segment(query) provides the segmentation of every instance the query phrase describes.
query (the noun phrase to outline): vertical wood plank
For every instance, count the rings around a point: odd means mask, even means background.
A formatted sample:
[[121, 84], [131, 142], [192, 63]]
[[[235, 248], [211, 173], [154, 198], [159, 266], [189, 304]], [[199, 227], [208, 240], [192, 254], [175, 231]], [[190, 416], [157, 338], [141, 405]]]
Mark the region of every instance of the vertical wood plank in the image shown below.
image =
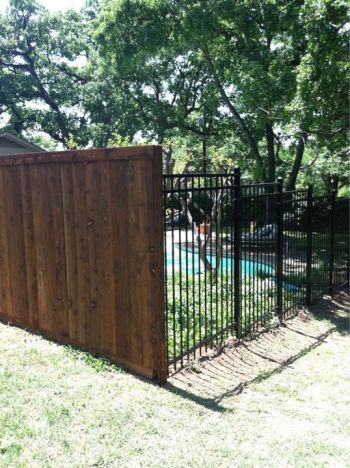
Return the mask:
[[69, 328], [66, 269], [65, 258], [65, 244], [63, 222], [63, 213], [62, 190], [59, 165], [39, 165], [31, 167], [31, 181], [33, 189], [33, 209], [35, 242], [37, 246], [36, 255], [38, 290], [38, 305], [39, 325], [46, 332], [61, 336], [68, 336]]
[[[135, 246], [132, 264], [135, 269], [135, 285], [136, 293], [133, 297], [133, 308], [135, 324], [134, 342], [136, 341], [142, 343], [142, 361], [144, 366], [154, 368], [153, 330], [152, 317], [152, 297], [155, 293], [152, 289], [152, 275], [153, 265], [151, 261], [151, 252], [153, 244], [152, 240], [153, 230], [153, 220], [152, 216], [153, 210], [153, 190], [150, 190], [153, 182], [152, 173], [152, 160], [144, 160], [133, 163], [135, 172], [135, 183], [133, 193], [132, 205], [136, 211], [135, 224], [131, 226], [133, 242]], [[136, 325], [141, 321], [145, 326], [141, 329]]]
[[113, 271], [115, 303], [115, 315], [116, 354], [120, 359], [124, 361], [128, 360], [131, 350], [131, 336], [129, 332], [130, 326], [131, 308], [130, 293], [132, 286], [129, 281], [130, 273], [130, 266], [128, 259], [131, 245], [129, 242], [129, 228], [128, 184], [132, 183], [131, 178], [132, 174], [129, 170], [129, 166], [127, 161], [119, 161], [118, 164], [114, 163], [110, 163], [110, 185], [111, 207], [112, 246], [113, 250]]
[[163, 209], [163, 191], [162, 168], [162, 148], [156, 145], [153, 149], [152, 175], [153, 177], [152, 183], [153, 191], [153, 212], [151, 217], [153, 230], [152, 237], [153, 242], [152, 249], [153, 253], [152, 260], [152, 284], [151, 288], [154, 293], [152, 296], [153, 302], [151, 305], [153, 315], [152, 324], [154, 328], [154, 335], [153, 340], [155, 361], [154, 365], [157, 370], [157, 383], [162, 384], [166, 383], [168, 373], [168, 369], [166, 347], [165, 322], [164, 262]]
[[[130, 357], [133, 362], [140, 362], [146, 366], [147, 358], [143, 353], [145, 335], [147, 336], [149, 328], [149, 322], [144, 320], [144, 311], [149, 309], [147, 290], [146, 284], [148, 279], [148, 253], [144, 247], [147, 243], [148, 233], [148, 224], [146, 220], [147, 213], [144, 187], [145, 187], [143, 176], [145, 168], [141, 161], [129, 161], [132, 177], [132, 184], [128, 185], [129, 209], [129, 236], [130, 250], [133, 254], [128, 256], [129, 268], [129, 273], [131, 309], [131, 323], [129, 329], [131, 337], [131, 345]], [[144, 323], [144, 327], [138, 327], [140, 322]]]
[[79, 341], [79, 330], [81, 325], [79, 321], [79, 295], [78, 266], [76, 232], [78, 228], [76, 224], [75, 209], [75, 196], [73, 172], [73, 165], [69, 164], [62, 164], [60, 168], [61, 173], [63, 208], [63, 218], [65, 241], [65, 256], [66, 266], [67, 288], [67, 303], [69, 336], [73, 339]]
[[[88, 253], [88, 225], [87, 216], [85, 178], [85, 165], [74, 165], [72, 170], [74, 193], [74, 204], [75, 222], [74, 226], [77, 263], [77, 284], [75, 290], [75, 299], [77, 315], [78, 342], [82, 345], [89, 347], [90, 343], [89, 339], [91, 326], [89, 318], [90, 298], [90, 269]], [[72, 284], [72, 294], [74, 294], [74, 287]]]
[[21, 176], [22, 194], [23, 216], [24, 242], [25, 246], [26, 268], [26, 284], [28, 303], [28, 313], [27, 322], [37, 329], [38, 326], [38, 297], [37, 284], [36, 255], [36, 246], [34, 234], [34, 226], [32, 202], [32, 191], [30, 179], [30, 170], [29, 166], [20, 166]]
[[90, 275], [90, 296], [91, 344], [93, 348], [114, 354], [116, 349], [115, 344], [114, 295], [113, 254], [111, 222], [109, 174], [109, 163], [92, 162], [86, 168], [86, 195], [88, 219], [88, 244]]
[[22, 193], [20, 167], [10, 167], [2, 173], [2, 180], [5, 190], [4, 210], [5, 218], [3, 227], [6, 231], [7, 247], [9, 255], [8, 267], [9, 287], [11, 296], [12, 314], [16, 320], [23, 320], [24, 323], [28, 323], [28, 305], [26, 285], [26, 266], [23, 222]]
[[0, 302], [0, 312], [4, 317], [15, 316], [15, 313], [13, 309], [11, 295], [10, 268], [10, 257], [11, 253], [9, 249], [6, 226], [8, 222], [8, 216], [6, 204], [6, 192], [5, 188], [4, 175], [7, 171], [7, 167], [0, 167]]
[[[30, 168], [30, 184], [32, 193], [33, 211], [34, 242], [36, 246], [35, 255], [35, 265], [37, 280], [38, 302], [37, 320], [39, 329], [44, 330], [46, 329], [51, 331], [51, 322], [46, 318], [49, 307], [45, 279], [45, 266], [46, 256], [45, 233], [44, 231], [47, 225], [47, 220], [44, 214], [44, 208], [43, 208], [45, 196], [43, 196], [45, 192], [42, 192], [42, 184], [40, 178], [40, 166], [34, 166]], [[51, 252], [47, 252], [48, 260], [50, 263]]]
[[85, 187], [87, 222], [87, 252], [89, 264], [89, 307], [86, 312], [88, 314], [89, 330], [89, 344], [92, 348], [99, 349], [101, 338], [101, 329], [99, 321], [100, 303], [99, 304], [100, 288], [98, 265], [98, 257], [99, 253], [98, 249], [100, 228], [98, 224], [97, 201], [99, 196], [98, 189], [100, 186], [100, 175], [98, 166], [93, 162], [91, 162], [84, 167], [85, 177]]
[[110, 188], [110, 162], [105, 163], [99, 163], [100, 169], [100, 182], [101, 184], [98, 210], [100, 218], [100, 227], [101, 231], [100, 240], [98, 262], [98, 267], [100, 274], [101, 289], [100, 304], [101, 311], [100, 318], [100, 324], [103, 324], [101, 348], [103, 352], [116, 355], [115, 304], [114, 279], [114, 274], [113, 270], [114, 264], [113, 254], [114, 256], [113, 244], [112, 221], [111, 193]]

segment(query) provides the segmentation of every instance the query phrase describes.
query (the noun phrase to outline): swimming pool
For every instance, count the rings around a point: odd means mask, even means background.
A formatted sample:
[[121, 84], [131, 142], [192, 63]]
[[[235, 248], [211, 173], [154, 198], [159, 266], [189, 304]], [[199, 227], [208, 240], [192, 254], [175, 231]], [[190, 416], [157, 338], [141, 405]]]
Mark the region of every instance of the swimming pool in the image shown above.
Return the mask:
[[[168, 248], [166, 254], [166, 268], [168, 273], [175, 272], [180, 272], [186, 275], [186, 269], [189, 275], [205, 271], [204, 266], [197, 252], [196, 251], [181, 249], [175, 246], [173, 252], [171, 248]], [[255, 276], [259, 273], [263, 273], [271, 275], [274, 273], [274, 269], [270, 266], [266, 264], [243, 259], [241, 262], [241, 271], [243, 276]], [[233, 269], [234, 262], [232, 257], [223, 256], [221, 260], [219, 271], [226, 272], [231, 272]], [[215, 255], [207, 255], [207, 258], [215, 268], [216, 259]]]

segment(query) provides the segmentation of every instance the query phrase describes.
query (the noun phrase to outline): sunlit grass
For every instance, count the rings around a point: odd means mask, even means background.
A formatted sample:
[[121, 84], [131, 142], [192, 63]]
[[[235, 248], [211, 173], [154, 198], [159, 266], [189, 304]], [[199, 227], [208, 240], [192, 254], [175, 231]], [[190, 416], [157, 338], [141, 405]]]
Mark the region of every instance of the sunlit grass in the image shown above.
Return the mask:
[[350, 455], [349, 437], [350, 431], [350, 373], [349, 336], [337, 334], [278, 374], [271, 376], [263, 376], [238, 396], [228, 396], [220, 403], [222, 410], [216, 411], [218, 401], [207, 401], [205, 407], [194, 398], [178, 394], [170, 387], [161, 388], [120, 370], [117, 366], [64, 346], [60, 346], [21, 330], [0, 324], [0, 467], [117, 467], [132, 466], [161, 467], [292, 466], [347, 466]]

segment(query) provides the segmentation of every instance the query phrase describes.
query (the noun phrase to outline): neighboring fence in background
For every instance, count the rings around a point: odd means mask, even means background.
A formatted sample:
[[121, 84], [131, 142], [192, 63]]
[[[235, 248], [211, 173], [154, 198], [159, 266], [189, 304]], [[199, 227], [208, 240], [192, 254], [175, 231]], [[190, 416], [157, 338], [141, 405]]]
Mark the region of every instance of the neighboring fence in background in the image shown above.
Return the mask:
[[281, 183], [241, 185], [239, 169], [233, 174], [210, 174], [164, 175], [164, 205], [165, 289], [166, 327], [168, 363], [175, 370], [190, 359], [202, 354], [207, 348], [219, 345], [229, 336], [242, 337], [270, 324], [277, 317], [282, 321], [304, 304], [308, 304], [325, 293], [330, 293], [348, 281], [349, 253], [349, 201], [335, 198], [336, 186], [328, 196], [314, 197], [312, 189], [288, 192], [283, 191]]
[[0, 318], [43, 332], [61, 342], [75, 345], [108, 357], [147, 377], [156, 378], [161, 383], [166, 380], [167, 370], [165, 351], [163, 273], [161, 147], [146, 147], [124, 148], [1, 156], [0, 164]]

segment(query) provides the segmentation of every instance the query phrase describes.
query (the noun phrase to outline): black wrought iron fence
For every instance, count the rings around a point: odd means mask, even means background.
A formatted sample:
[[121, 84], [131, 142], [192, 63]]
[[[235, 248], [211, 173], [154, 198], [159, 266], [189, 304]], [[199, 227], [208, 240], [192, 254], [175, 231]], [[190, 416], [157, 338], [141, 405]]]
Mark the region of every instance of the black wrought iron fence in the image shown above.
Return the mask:
[[311, 270], [311, 299], [314, 300], [325, 292], [330, 289], [330, 278], [329, 278], [331, 263], [330, 265], [332, 245], [331, 244], [331, 210], [332, 208], [331, 197], [327, 195], [328, 196], [317, 197], [313, 197], [312, 206], [312, 226], [313, 224], [311, 246], [312, 251]]
[[238, 168], [233, 174], [193, 174], [164, 176], [164, 221], [166, 329], [169, 365], [175, 370], [190, 359], [202, 354], [209, 347], [219, 346], [229, 336], [240, 338], [278, 319], [282, 320], [301, 306], [345, 283], [348, 278], [348, 223], [338, 221], [349, 208], [349, 200], [336, 200], [334, 191], [329, 195], [322, 197], [314, 197], [311, 189], [284, 193], [280, 179], [277, 183], [242, 185]]
[[308, 191], [302, 190], [300, 191], [285, 192], [281, 194], [281, 200], [283, 216], [283, 223], [282, 232], [284, 248], [281, 256], [282, 268], [282, 317], [285, 318], [306, 302], [307, 287], [308, 243], [308, 231], [310, 227], [310, 220], [307, 219], [308, 203]]
[[348, 263], [349, 255], [349, 229], [350, 221], [349, 216], [350, 212], [349, 207], [349, 199], [339, 199], [335, 200], [334, 209], [334, 260], [332, 284], [333, 288], [337, 289], [343, 285], [349, 278], [349, 261]]
[[278, 183], [266, 184], [243, 185], [236, 188], [237, 198], [236, 202], [240, 212], [235, 221], [235, 228], [237, 240], [236, 256], [239, 260], [236, 264], [241, 266], [237, 285], [240, 289], [237, 295], [238, 302], [236, 316], [238, 321], [237, 328], [237, 336], [244, 335], [255, 331], [260, 327], [268, 324], [273, 318], [277, 311], [277, 253], [278, 224], [276, 208], [278, 191]]
[[233, 259], [231, 239], [233, 235], [232, 205], [234, 200], [233, 187], [233, 175], [219, 174], [204, 177], [200, 175], [192, 174], [177, 176], [164, 176], [164, 213], [165, 277], [166, 329], [168, 348], [168, 362], [176, 367], [178, 360], [182, 366], [184, 360], [201, 353], [206, 348], [234, 333], [233, 288]]

